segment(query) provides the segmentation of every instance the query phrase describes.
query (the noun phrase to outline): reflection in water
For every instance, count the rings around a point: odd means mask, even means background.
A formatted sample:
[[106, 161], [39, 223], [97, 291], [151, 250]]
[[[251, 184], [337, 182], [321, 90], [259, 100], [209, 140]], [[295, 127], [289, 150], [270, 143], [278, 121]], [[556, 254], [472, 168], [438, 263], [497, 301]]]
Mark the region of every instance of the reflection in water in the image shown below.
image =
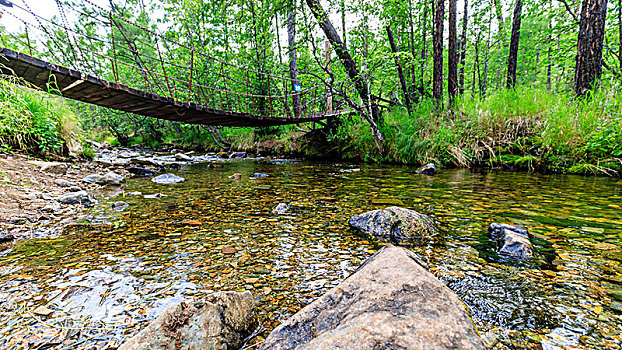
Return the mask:
[[[410, 167], [336, 165], [286, 161], [246, 160], [223, 163], [225, 167], [213, 169], [201, 164], [180, 170], [187, 182], [168, 186], [154, 184], [147, 179], [131, 179], [124, 190], [163, 195], [158, 198], [131, 196], [111, 198], [131, 204], [123, 214], [95, 208], [92, 221], [112, 221], [116, 226], [111, 230], [77, 229], [55, 238], [22, 241], [0, 255], [0, 322], [0, 347], [17, 348], [39, 341], [45, 335], [54, 347], [94, 347], [114, 346], [139, 330], [171, 303], [200, 297], [215, 290], [250, 290], [256, 298], [263, 329], [258, 341], [283, 320], [338, 283], [379, 247], [353, 234], [346, 225], [350, 216], [382, 207], [371, 203], [398, 199], [407, 207], [432, 216], [447, 236], [447, 246], [412, 248], [429, 264], [430, 270], [462, 298], [486, 342], [496, 348], [532, 348], [538, 344], [544, 348], [618, 348], [622, 344], [620, 302], [622, 277], [620, 241], [622, 237], [622, 183], [613, 179], [519, 173], [476, 173], [464, 170], [447, 170], [434, 177], [416, 175]], [[531, 262], [513, 265], [499, 259], [484, 234], [491, 221], [525, 226], [534, 234], [537, 257]], [[278, 217], [271, 210], [279, 203], [289, 203], [292, 209]], [[226, 178], [232, 173], [243, 173], [241, 182]], [[268, 173], [268, 178], [248, 179], [254, 173]]]

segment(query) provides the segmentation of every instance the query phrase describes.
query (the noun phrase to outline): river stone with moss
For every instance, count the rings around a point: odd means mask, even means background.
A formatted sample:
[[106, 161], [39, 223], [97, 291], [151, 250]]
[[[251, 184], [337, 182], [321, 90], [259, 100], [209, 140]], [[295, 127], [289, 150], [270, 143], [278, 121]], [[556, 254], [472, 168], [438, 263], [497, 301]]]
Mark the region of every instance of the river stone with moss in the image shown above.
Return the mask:
[[443, 238], [430, 217], [412, 210], [393, 206], [380, 210], [374, 210], [358, 215], [352, 217], [349, 221], [350, 226], [363, 234], [372, 236], [385, 242], [407, 246], [433, 244], [443, 244]]

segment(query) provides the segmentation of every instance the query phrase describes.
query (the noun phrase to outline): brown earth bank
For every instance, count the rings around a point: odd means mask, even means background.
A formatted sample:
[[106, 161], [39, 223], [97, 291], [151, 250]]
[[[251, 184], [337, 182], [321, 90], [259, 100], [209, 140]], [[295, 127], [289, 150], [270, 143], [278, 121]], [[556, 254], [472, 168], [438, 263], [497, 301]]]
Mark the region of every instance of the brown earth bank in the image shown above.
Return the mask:
[[104, 174], [108, 172], [121, 170], [116, 166], [74, 158], [66, 161], [52, 162], [41, 160], [22, 154], [0, 154], [0, 235], [9, 236], [16, 238], [29, 238], [61, 232], [62, 228], [84, 213], [88, 206], [80, 204], [65, 204], [58, 201], [61, 196], [72, 192], [76, 193], [85, 190], [93, 194], [105, 190], [104, 186], [93, 183], [84, 182], [83, 178], [90, 174]]

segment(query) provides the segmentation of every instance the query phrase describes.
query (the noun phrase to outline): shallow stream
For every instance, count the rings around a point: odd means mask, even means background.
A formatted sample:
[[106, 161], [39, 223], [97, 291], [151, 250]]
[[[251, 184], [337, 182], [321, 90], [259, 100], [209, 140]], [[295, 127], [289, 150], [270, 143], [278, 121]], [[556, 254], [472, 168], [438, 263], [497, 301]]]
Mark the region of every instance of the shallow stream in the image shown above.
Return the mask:
[[[187, 180], [175, 185], [156, 185], [147, 178], [128, 180], [123, 192], [112, 198], [100, 197], [102, 205], [93, 209], [91, 223], [112, 223], [98, 226], [78, 225], [61, 236], [20, 241], [12, 245], [0, 245], [0, 348], [113, 348], [145, 326], [171, 303], [200, 297], [214, 290], [250, 290], [256, 299], [262, 328], [248, 345], [254, 348], [275, 326], [348, 276], [357, 266], [380, 247], [371, 240], [354, 235], [346, 223], [352, 215], [392, 205], [403, 206], [432, 216], [446, 235], [446, 245], [412, 248], [427, 262], [431, 272], [453, 289], [471, 310], [473, 320], [489, 346], [498, 349], [620, 349], [622, 345], [622, 185], [621, 179], [505, 172], [478, 173], [465, 170], [442, 170], [435, 178], [416, 174], [412, 167], [356, 165], [249, 159], [222, 162], [222, 167], [212, 168], [204, 164], [189, 166], [174, 172]], [[486, 228], [492, 221], [525, 226], [535, 237], [537, 259], [519, 265], [499, 260], [486, 237]], [[278, 215], [271, 213], [278, 203], [290, 203], [289, 214]], [[130, 206], [120, 214], [109, 208], [115, 201], [126, 201]], [[248, 177], [256, 172], [267, 173], [268, 177], [253, 180]], [[226, 178], [236, 172], [243, 175], [239, 182]], [[162, 194], [157, 198], [143, 198], [153, 194]], [[127, 195], [138, 190], [144, 195]]]

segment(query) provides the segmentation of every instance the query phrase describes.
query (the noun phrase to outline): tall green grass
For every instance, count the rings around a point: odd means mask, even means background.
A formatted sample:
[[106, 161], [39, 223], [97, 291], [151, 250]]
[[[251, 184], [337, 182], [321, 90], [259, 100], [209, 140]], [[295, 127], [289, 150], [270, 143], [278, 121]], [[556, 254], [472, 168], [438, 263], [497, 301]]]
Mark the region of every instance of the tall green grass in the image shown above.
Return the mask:
[[568, 94], [518, 86], [515, 90], [505, 90], [483, 97], [462, 96], [456, 100], [453, 108], [439, 109], [433, 100], [425, 100], [414, 106], [414, 113], [411, 118], [403, 108], [396, 108], [385, 114], [382, 132], [386, 139], [384, 152], [380, 152], [374, 147], [368, 127], [358, 118], [346, 119], [332, 139], [340, 143], [345, 157], [366, 160], [418, 164], [430, 162], [448, 166], [471, 166], [484, 163], [493, 164], [503, 163], [519, 167], [587, 173], [592, 173], [601, 168], [600, 173], [614, 174], [622, 169], [622, 93], [618, 89], [600, 90], [588, 99], [576, 100]]
[[19, 84], [15, 77], [0, 76], [0, 151], [21, 150], [41, 154], [60, 151], [64, 143], [74, 144], [79, 142], [81, 131], [78, 124], [79, 117], [66, 102], [57, 96], [25, 87]]

